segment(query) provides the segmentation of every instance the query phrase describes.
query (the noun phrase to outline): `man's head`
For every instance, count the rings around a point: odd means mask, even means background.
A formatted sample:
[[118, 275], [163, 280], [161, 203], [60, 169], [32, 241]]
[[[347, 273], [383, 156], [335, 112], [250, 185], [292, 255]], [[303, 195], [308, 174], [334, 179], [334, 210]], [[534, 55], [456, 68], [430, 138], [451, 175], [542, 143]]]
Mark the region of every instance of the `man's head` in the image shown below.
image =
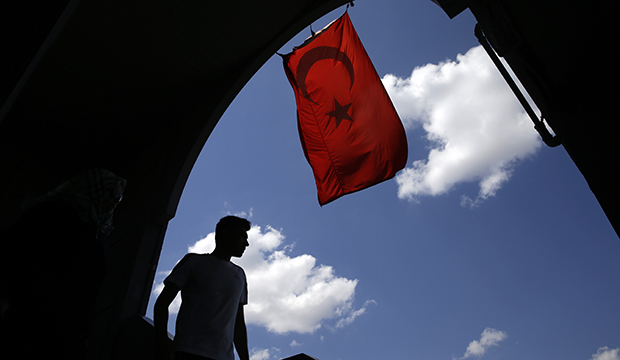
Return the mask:
[[222, 250], [226, 251], [230, 256], [241, 257], [247, 246], [249, 247], [247, 231], [249, 231], [251, 227], [251, 223], [245, 219], [230, 215], [221, 219], [216, 226], [215, 236], [216, 248], [221, 251]]

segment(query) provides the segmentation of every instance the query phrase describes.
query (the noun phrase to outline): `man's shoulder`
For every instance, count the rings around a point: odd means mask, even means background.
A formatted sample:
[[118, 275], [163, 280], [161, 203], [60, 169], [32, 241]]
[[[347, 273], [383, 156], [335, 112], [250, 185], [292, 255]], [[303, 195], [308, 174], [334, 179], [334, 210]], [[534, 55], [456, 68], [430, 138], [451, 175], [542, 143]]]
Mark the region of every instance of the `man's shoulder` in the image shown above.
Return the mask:
[[181, 261], [182, 261], [186, 259], [190, 259], [194, 260], [199, 259], [197, 260], [203, 259], [207, 259], [211, 257], [210, 254], [202, 253], [187, 253], [183, 258]]
[[219, 259], [211, 254], [199, 253], [187, 253], [179, 263], [179, 265], [183, 264], [183, 266], [189, 265], [190, 266], [199, 266], [201, 267], [206, 266], [210, 268], [216, 268], [227, 269], [235, 273], [241, 273], [245, 277], [245, 272], [242, 267], [230, 261], [226, 261]]
[[193, 266], [198, 263], [201, 263], [201, 260], [204, 259], [204, 255], [208, 254], [188, 253], [175, 265], [175, 268], [183, 268], [189, 266]]
[[218, 267], [222, 266], [227, 267], [233, 264], [235, 268], [241, 269], [240, 267], [230, 262], [219, 259], [211, 254], [205, 253], [187, 253], [182, 259], [179, 263], [186, 262], [194, 264], [208, 265]]
[[182, 263], [190, 262], [194, 259], [196, 255], [200, 255], [201, 254], [191, 253], [187, 253], [179, 262], [179, 264], [184, 264]]
[[240, 266], [232, 262], [229, 263], [231, 264], [233, 269], [238, 273], [242, 274], [245, 278], [245, 273], [244, 269]]

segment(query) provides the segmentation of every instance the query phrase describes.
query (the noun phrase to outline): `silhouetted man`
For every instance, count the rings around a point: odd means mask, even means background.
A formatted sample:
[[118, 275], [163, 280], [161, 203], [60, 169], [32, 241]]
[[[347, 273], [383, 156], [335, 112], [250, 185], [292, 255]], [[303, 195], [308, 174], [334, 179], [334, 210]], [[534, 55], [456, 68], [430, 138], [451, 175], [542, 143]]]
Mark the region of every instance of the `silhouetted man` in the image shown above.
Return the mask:
[[[248, 220], [232, 216], [228, 216], [221, 219], [216, 226], [216, 249], [210, 254], [187, 254], [175, 267], [171, 273], [164, 281], [164, 287], [155, 304], [154, 315], [158, 352], [161, 358], [170, 359], [174, 357], [178, 360], [193, 359], [234, 360], [233, 343], [241, 360], [249, 360], [249, 355], [243, 305], [247, 304], [247, 284], [245, 274], [242, 268], [230, 262], [231, 257], [241, 257], [249, 244], [247, 232], [251, 225]], [[181, 290], [182, 302], [177, 319], [173, 350], [170, 348], [167, 336], [168, 307]]]

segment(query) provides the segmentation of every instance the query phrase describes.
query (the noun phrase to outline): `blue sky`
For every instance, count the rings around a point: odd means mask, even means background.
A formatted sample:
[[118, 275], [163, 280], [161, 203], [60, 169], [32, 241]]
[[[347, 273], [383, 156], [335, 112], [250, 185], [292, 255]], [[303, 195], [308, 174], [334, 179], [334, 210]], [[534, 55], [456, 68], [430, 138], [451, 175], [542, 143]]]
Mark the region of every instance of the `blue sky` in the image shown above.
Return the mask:
[[[280, 359], [302, 352], [322, 360], [414, 359], [427, 360], [480, 359], [523, 360], [620, 360], [620, 242], [583, 178], [562, 147], [549, 148], [542, 144], [531, 124], [473, 35], [475, 20], [468, 10], [451, 20], [432, 1], [359, 1], [348, 12], [406, 127], [409, 147], [408, 166], [394, 179], [319, 207], [312, 172], [304, 157], [297, 132], [294, 94], [284, 74], [281, 58], [275, 54], [251, 80], [227, 110], [204, 147], [185, 188], [176, 217], [170, 222], [147, 315], [152, 317], [152, 305], [166, 274], [187, 251], [210, 252], [215, 223], [226, 214], [242, 214], [251, 221], [250, 246], [242, 259], [233, 260], [247, 270], [250, 294], [246, 314], [252, 360]], [[315, 32], [343, 13], [344, 6], [312, 24]], [[287, 54], [310, 34], [306, 29], [278, 51]]]

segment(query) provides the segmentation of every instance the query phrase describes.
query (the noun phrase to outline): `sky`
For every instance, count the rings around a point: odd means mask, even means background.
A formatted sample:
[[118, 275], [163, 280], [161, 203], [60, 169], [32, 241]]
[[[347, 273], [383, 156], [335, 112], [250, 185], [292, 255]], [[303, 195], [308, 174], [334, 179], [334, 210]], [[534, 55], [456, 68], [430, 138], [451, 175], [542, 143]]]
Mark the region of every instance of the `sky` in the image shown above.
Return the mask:
[[[189, 177], [175, 217], [169, 224], [147, 315], [152, 318], [152, 307], [166, 275], [187, 252], [211, 252], [216, 221], [228, 214], [244, 216], [253, 223], [245, 256], [232, 261], [246, 269], [250, 299], [245, 311], [252, 360], [277, 360], [303, 352], [321, 360], [417, 359], [422, 360], [484, 359], [489, 360], [620, 360], [620, 241], [584, 179], [563, 148], [544, 145], [512, 93], [473, 36], [475, 17], [467, 10], [452, 20], [432, 1], [358, 1], [347, 11], [406, 128], [409, 150], [407, 166], [393, 179], [344, 197], [322, 207], [318, 204], [313, 174], [303, 154], [297, 131], [294, 93], [284, 73], [281, 58], [275, 54], [246, 85], [226, 111], [207, 142]], [[313, 23], [315, 32], [344, 13], [343, 6]], [[286, 54], [311, 34], [307, 28], [278, 51]], [[175, 312], [179, 305], [179, 297], [171, 307], [170, 332], [174, 333]]]

